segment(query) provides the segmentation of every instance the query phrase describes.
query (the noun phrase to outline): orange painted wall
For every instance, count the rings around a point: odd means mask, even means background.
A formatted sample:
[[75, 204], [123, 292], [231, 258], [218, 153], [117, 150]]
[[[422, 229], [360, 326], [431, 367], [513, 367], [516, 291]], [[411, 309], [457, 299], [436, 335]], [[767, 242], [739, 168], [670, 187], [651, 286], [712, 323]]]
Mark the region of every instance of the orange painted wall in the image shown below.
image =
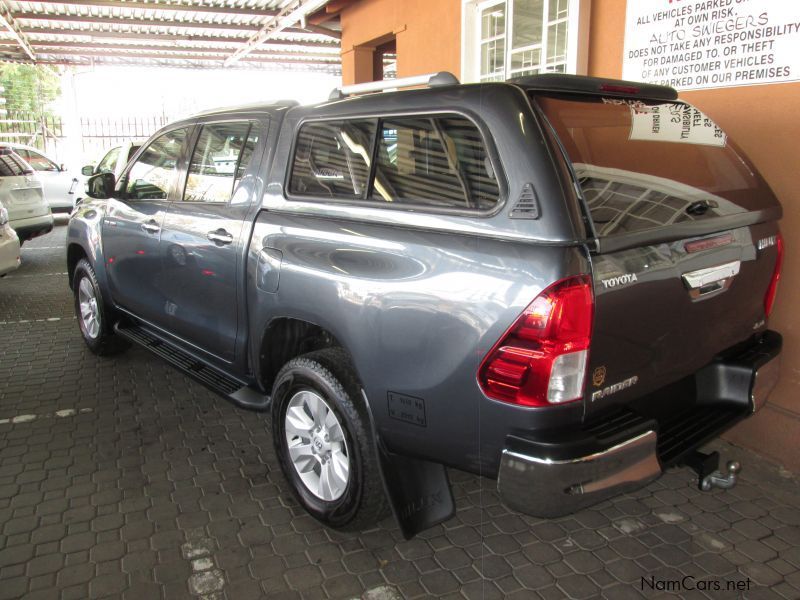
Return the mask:
[[366, 46], [388, 35], [396, 35], [398, 59], [398, 76], [402, 77], [446, 70], [458, 75], [460, 70], [461, 34], [461, 0], [362, 0], [341, 12], [343, 81], [345, 85], [369, 80], [367, 74], [371, 75], [371, 62], [367, 62], [366, 53], [358, 51], [358, 47]]
[[[782, 377], [768, 405], [758, 414], [727, 434], [729, 439], [782, 462], [794, 470], [800, 470], [800, 426], [800, 317], [792, 305], [800, 289], [800, 193], [796, 182], [800, 168], [800, 83], [716, 89], [681, 93], [681, 97], [707, 113], [735, 140], [764, 176], [782, 202], [785, 214], [781, 226], [784, 236], [786, 256], [776, 307], [769, 325], [784, 334], [784, 348]], [[356, 73], [359, 63], [371, 72], [371, 55], [368, 60], [354, 48], [393, 32], [397, 37], [399, 77], [443, 70], [460, 73], [460, 0], [362, 0], [342, 12], [343, 79], [345, 84], [361, 81]], [[590, 75], [619, 78], [622, 71], [626, 0], [592, 0], [588, 71]]]
[[[800, 288], [800, 194], [797, 183], [800, 163], [800, 83], [789, 83], [682, 92], [681, 98], [695, 105], [717, 122], [739, 145], [766, 179], [782, 203], [785, 213], [781, 225], [785, 243], [785, 260], [776, 307], [769, 325], [784, 335], [784, 348], [781, 379], [768, 404], [762, 411], [729, 433], [727, 438], [779, 461], [795, 471], [800, 469], [800, 415], [800, 316], [794, 307]], [[592, 0], [589, 60], [589, 74], [617, 78], [621, 76], [624, 39], [626, 0]]]

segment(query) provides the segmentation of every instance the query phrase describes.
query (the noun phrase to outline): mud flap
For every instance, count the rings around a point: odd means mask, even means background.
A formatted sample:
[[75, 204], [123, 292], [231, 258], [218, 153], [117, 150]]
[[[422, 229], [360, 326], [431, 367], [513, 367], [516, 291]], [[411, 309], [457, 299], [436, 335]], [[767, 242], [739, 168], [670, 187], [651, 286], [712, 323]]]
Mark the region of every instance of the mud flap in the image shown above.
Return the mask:
[[419, 533], [451, 518], [455, 513], [455, 504], [451, 491], [446, 469], [441, 464], [390, 453], [379, 444], [378, 453], [386, 492], [396, 519], [405, 538], [410, 539]]
[[366, 394], [362, 388], [362, 395], [373, 433], [384, 490], [396, 520], [405, 539], [409, 540], [419, 533], [453, 517], [455, 513], [455, 505], [445, 467], [441, 464], [390, 453], [380, 439]]

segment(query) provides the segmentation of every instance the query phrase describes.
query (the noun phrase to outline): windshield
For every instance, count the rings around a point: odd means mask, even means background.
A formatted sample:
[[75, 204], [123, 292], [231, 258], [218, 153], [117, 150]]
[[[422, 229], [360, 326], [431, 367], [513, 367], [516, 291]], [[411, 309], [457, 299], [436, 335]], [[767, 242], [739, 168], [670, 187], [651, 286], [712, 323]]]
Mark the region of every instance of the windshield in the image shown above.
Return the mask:
[[599, 237], [606, 237], [663, 228], [673, 224], [712, 219], [773, 207], [778, 204], [770, 189], [754, 168], [736, 149], [723, 131], [701, 111], [687, 104], [675, 102], [653, 102], [625, 99], [536, 96], [534, 100], [542, 110], [559, 138], [571, 162]]

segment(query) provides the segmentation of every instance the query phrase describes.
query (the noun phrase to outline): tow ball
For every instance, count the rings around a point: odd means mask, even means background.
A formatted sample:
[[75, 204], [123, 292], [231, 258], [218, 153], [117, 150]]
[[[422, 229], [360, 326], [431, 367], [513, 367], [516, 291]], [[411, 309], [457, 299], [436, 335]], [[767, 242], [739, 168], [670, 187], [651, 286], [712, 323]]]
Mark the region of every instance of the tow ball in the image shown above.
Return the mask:
[[729, 489], [733, 488], [737, 482], [737, 475], [741, 469], [740, 463], [736, 461], [727, 461], [724, 473], [720, 468], [720, 455], [716, 451], [709, 454], [695, 451], [685, 459], [685, 464], [695, 471], [698, 476], [698, 486], [701, 491], [710, 491], [714, 488]]

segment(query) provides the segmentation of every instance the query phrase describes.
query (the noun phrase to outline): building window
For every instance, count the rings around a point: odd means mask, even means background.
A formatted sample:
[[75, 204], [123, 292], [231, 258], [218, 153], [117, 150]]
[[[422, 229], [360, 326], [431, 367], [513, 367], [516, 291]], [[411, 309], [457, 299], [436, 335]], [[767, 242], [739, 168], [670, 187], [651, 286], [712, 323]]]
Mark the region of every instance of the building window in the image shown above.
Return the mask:
[[502, 81], [510, 78], [547, 72], [580, 72], [576, 39], [579, 33], [581, 4], [588, 5], [586, 0], [464, 0], [464, 46], [462, 54], [464, 66], [462, 77], [465, 81]]

